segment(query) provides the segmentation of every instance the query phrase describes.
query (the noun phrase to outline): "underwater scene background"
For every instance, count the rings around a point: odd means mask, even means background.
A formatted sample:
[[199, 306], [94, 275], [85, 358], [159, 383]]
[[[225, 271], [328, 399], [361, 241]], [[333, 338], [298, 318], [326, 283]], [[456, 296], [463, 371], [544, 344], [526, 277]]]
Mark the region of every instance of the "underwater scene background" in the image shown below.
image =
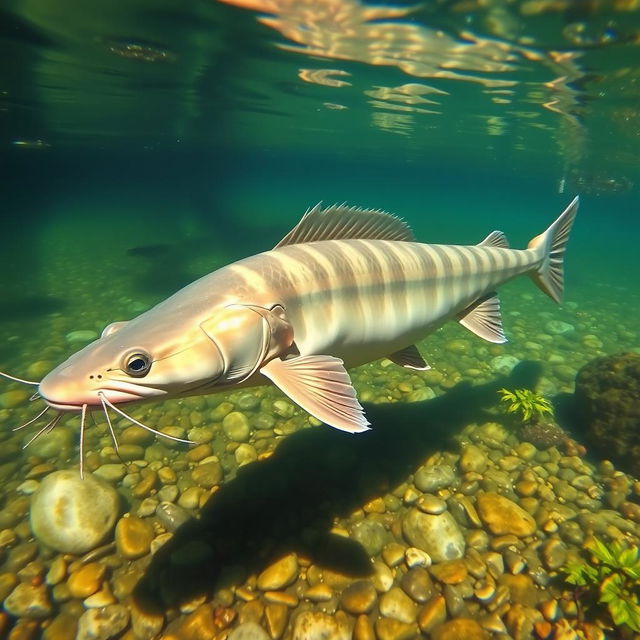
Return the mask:
[[271, 386], [140, 405], [130, 415], [158, 430], [196, 442], [190, 446], [163, 439], [113, 414], [118, 452], [102, 413], [87, 421], [84, 480], [78, 475], [80, 416], [68, 417], [28, 445], [47, 420], [14, 431], [44, 409], [27, 386], [0, 377], [0, 638], [59, 640], [212, 640], [592, 639], [640, 637], [640, 480], [640, 360], [639, 313], [640, 5], [636, 0], [431, 0], [420, 5], [364, 3], [357, 0], [89, 1], [9, 0], [0, 11], [0, 121], [2, 230], [0, 234], [0, 370], [34, 382], [101, 333], [108, 323], [133, 318], [198, 277], [235, 260], [271, 248], [319, 201], [385, 209], [406, 219], [423, 243], [474, 244], [499, 228], [517, 249], [546, 228], [576, 194], [582, 202], [567, 250], [564, 302], [557, 306], [523, 277], [500, 289], [507, 345], [490, 345], [452, 321], [418, 345], [433, 369], [415, 373], [382, 359], [351, 372], [373, 430], [352, 436], [321, 425]]

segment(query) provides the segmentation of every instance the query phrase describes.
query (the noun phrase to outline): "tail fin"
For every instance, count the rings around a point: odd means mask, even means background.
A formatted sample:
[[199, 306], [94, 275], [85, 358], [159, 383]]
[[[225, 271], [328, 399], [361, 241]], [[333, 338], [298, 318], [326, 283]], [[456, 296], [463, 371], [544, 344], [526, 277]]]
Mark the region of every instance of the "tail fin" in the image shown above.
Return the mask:
[[564, 284], [564, 267], [563, 263], [565, 248], [574, 219], [578, 209], [579, 199], [577, 196], [550, 227], [542, 234], [537, 236], [530, 241], [528, 248], [540, 251], [542, 255], [542, 261], [537, 271], [532, 274], [532, 278], [539, 288], [556, 302], [560, 302], [562, 297]]

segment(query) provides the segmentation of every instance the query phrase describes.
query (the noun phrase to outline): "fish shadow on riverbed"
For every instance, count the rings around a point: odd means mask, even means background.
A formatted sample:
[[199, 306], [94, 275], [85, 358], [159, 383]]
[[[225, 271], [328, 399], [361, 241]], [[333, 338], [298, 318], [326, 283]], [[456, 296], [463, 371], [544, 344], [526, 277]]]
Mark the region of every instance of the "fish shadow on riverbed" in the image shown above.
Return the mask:
[[142, 602], [153, 602], [164, 607], [178, 605], [200, 594], [243, 583], [247, 576], [261, 571], [277, 558], [296, 551], [318, 566], [352, 576], [365, 576], [371, 573], [370, 556], [358, 542], [330, 533], [335, 517], [346, 517], [368, 501], [400, 484], [421, 465], [430, 454], [448, 446], [451, 438], [470, 422], [497, 419], [486, 411], [497, 404], [497, 389], [505, 386], [534, 388], [542, 369], [537, 363], [522, 362], [509, 377], [478, 386], [462, 383], [437, 399], [409, 404], [367, 405], [365, 409], [373, 428], [368, 432], [352, 435], [326, 427], [305, 429], [283, 439], [269, 458], [242, 467], [234, 479], [224, 484], [201, 510], [200, 517], [182, 525], [171, 540], [155, 554], [134, 594]]

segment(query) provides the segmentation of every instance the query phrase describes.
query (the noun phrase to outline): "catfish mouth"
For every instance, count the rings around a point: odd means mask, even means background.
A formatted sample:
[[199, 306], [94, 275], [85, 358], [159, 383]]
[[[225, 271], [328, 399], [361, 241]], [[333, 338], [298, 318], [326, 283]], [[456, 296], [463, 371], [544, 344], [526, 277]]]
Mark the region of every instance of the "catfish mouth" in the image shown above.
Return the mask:
[[[0, 371], [0, 376], [19, 383], [37, 387], [37, 391], [31, 396], [30, 401], [43, 401], [46, 406], [40, 412], [25, 423], [12, 429], [14, 431], [19, 431], [41, 420], [49, 420], [23, 446], [23, 450], [42, 435], [51, 432], [70, 412], [80, 413], [80, 477], [84, 476], [84, 449], [85, 429], [88, 413], [102, 412], [107, 424], [117, 453], [119, 445], [109, 414], [110, 410], [134, 424], [158, 436], [179, 442], [196, 444], [190, 440], [173, 436], [157, 430], [143, 423], [124, 412], [118, 405], [149, 399], [159, 395], [166, 395], [165, 391], [151, 387], [143, 387], [122, 381], [103, 381], [107, 383], [101, 388], [89, 390], [80, 388], [57, 376], [49, 374], [40, 382], [26, 380]], [[53, 417], [45, 415], [52, 409], [56, 413]], [[72, 398], [72, 402], [67, 401], [59, 402], [66, 396]]]

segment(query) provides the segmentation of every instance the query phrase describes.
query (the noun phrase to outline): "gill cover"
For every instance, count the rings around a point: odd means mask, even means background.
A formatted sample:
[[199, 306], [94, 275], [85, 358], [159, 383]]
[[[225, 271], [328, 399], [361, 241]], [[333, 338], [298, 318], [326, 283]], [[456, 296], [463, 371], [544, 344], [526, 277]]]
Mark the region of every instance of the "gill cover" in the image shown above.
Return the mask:
[[293, 330], [286, 318], [283, 307], [277, 305], [270, 309], [258, 306], [233, 304], [226, 307], [200, 325], [203, 330], [219, 350], [224, 363], [222, 377], [228, 382], [236, 383], [247, 379], [263, 365], [277, 356], [283, 355], [293, 346]]

